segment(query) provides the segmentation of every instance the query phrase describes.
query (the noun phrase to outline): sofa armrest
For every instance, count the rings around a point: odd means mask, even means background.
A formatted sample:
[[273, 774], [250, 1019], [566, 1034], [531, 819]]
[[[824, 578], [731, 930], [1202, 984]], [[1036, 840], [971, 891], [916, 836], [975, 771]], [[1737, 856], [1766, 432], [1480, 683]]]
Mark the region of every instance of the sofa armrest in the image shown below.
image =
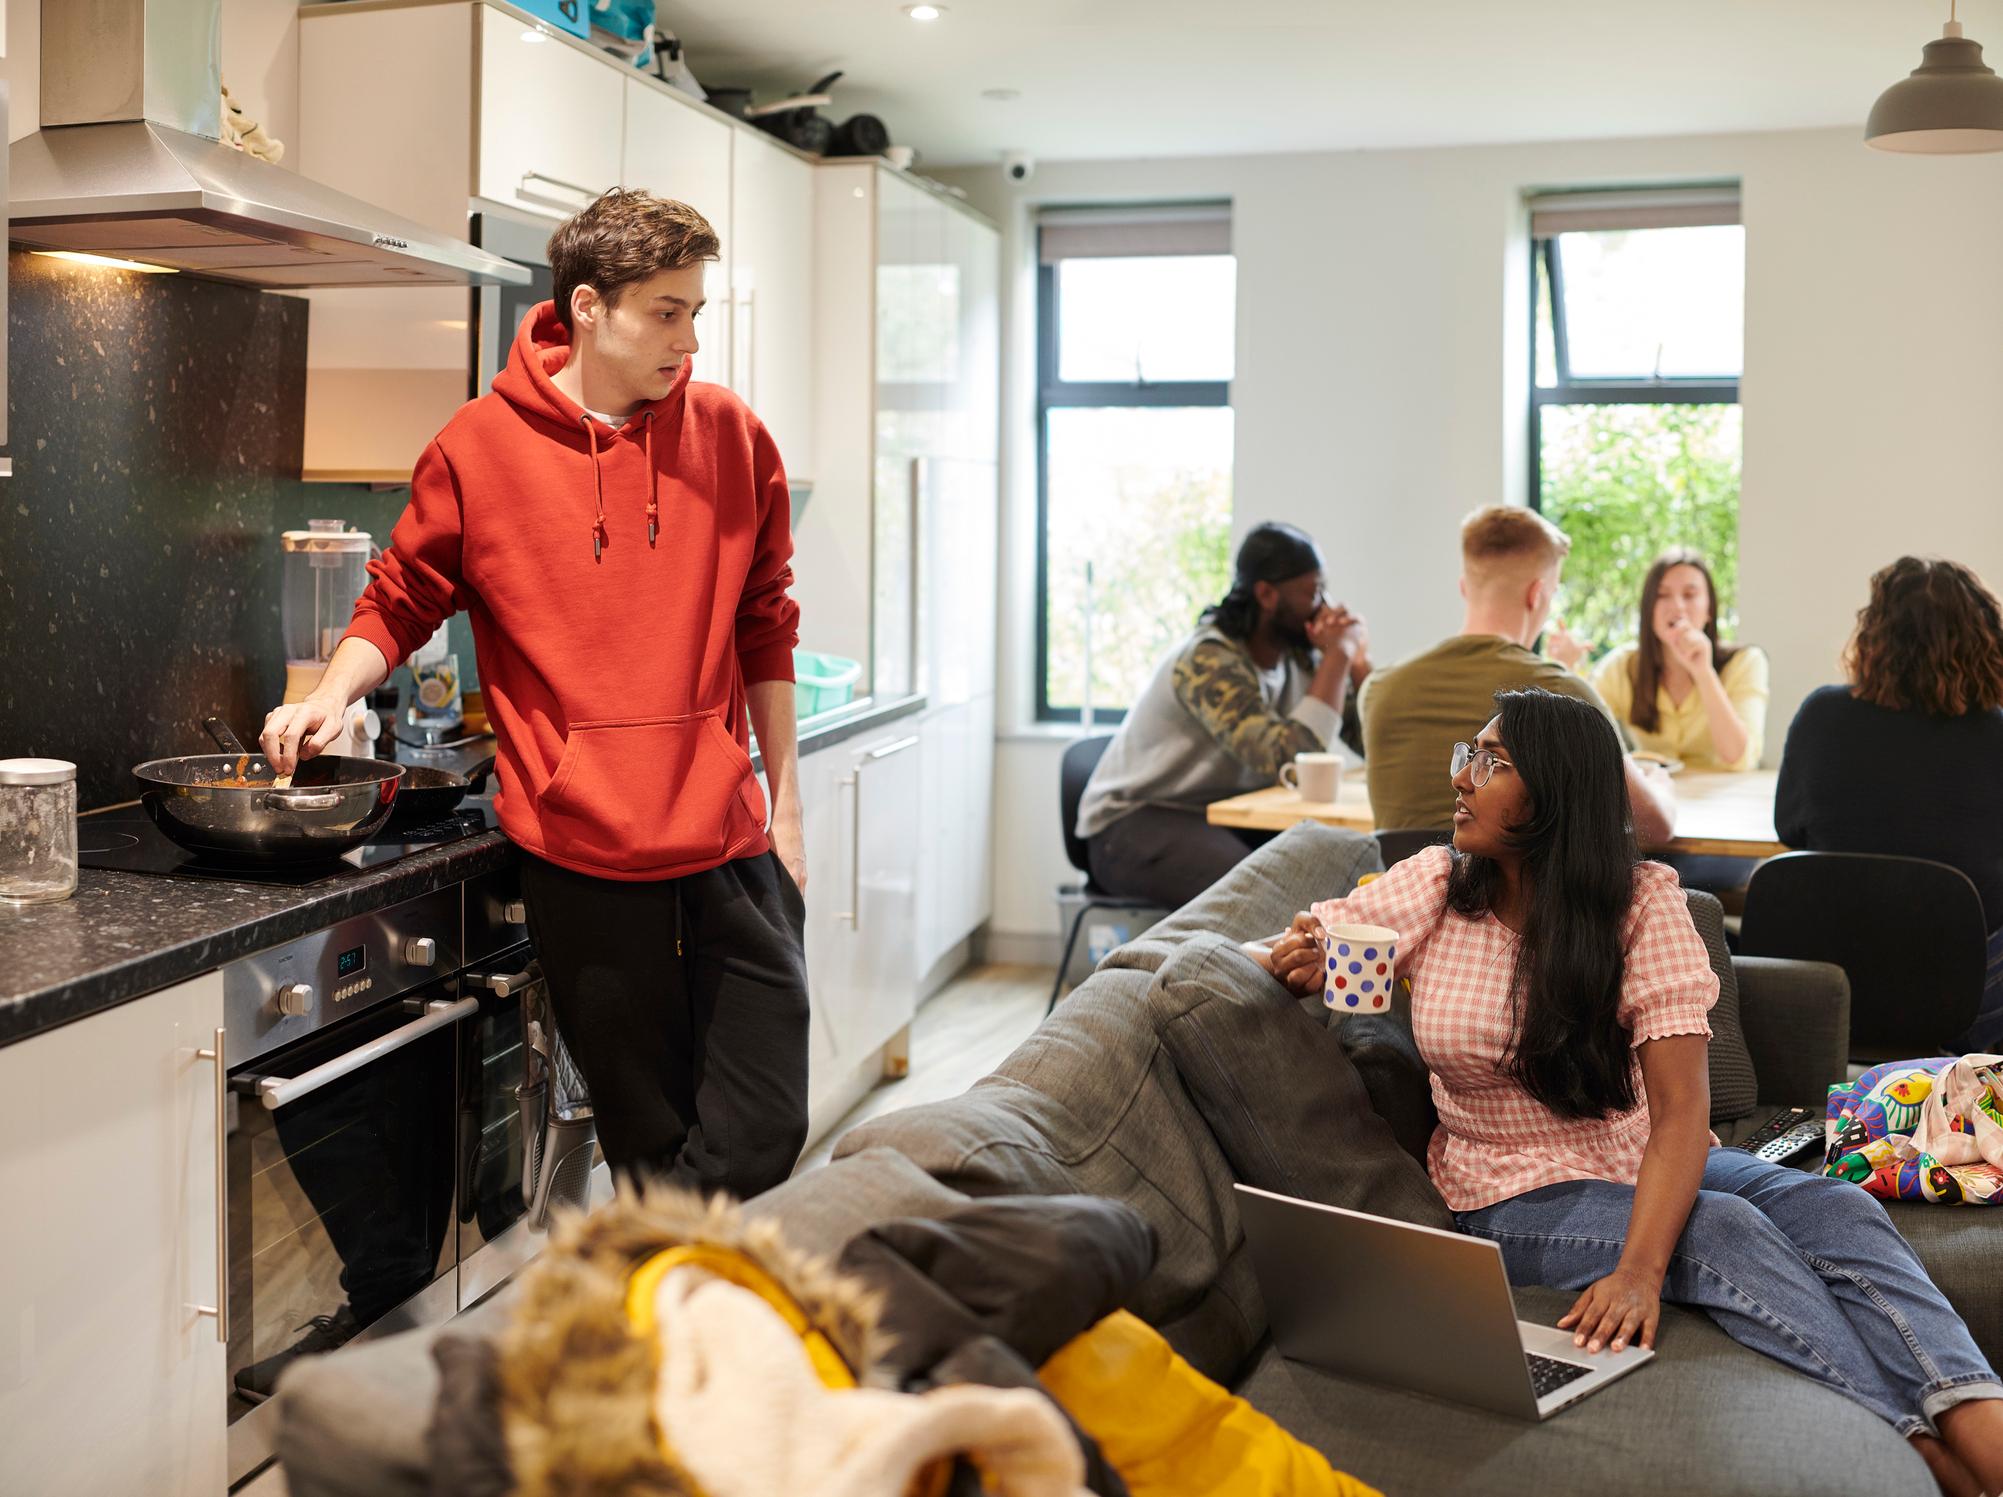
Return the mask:
[[1816, 1106], [1825, 1098], [1827, 1088], [1846, 1079], [1849, 1047], [1850, 993], [1846, 973], [1834, 964], [1788, 959], [1741, 956], [1734, 958], [1744, 1036], [1754, 1064], [1761, 1103], [1772, 1105]]

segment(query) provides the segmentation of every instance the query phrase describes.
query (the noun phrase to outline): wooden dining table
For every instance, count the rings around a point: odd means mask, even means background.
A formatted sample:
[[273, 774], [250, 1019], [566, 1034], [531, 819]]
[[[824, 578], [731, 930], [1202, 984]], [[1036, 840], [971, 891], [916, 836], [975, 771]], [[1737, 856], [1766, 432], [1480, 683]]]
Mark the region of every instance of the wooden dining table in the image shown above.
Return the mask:
[[[1765, 770], [1736, 773], [1685, 770], [1672, 777], [1676, 796], [1675, 835], [1668, 848], [1679, 853], [1762, 859], [1787, 851], [1774, 829], [1774, 801], [1777, 771]], [[1210, 824], [1254, 830], [1278, 831], [1307, 820], [1369, 833], [1376, 830], [1368, 795], [1367, 772], [1346, 769], [1337, 797], [1333, 802], [1308, 802], [1295, 790], [1279, 785], [1211, 803], [1206, 813]]]

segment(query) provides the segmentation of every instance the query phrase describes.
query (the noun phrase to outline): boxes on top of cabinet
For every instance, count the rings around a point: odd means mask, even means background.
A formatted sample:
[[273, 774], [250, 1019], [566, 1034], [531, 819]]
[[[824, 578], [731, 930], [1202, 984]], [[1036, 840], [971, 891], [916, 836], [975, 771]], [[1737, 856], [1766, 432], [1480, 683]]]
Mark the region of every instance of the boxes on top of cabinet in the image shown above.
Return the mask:
[[577, 37], [589, 38], [590, 20], [587, 5], [589, 0], [510, 0], [519, 8]]

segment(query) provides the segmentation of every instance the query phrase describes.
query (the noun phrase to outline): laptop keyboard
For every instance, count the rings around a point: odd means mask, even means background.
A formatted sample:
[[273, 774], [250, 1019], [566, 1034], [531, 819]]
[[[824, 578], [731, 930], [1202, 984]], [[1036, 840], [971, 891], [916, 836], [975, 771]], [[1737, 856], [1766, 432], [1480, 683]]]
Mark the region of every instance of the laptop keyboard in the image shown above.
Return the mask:
[[1536, 1397], [1540, 1400], [1560, 1388], [1588, 1374], [1593, 1369], [1577, 1363], [1525, 1352]]

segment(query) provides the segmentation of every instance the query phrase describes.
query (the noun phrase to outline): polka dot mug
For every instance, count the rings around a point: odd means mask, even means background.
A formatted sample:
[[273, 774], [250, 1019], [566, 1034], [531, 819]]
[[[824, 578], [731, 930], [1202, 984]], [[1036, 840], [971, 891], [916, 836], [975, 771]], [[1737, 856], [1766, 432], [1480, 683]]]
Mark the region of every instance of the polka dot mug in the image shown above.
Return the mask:
[[1323, 942], [1326, 976], [1323, 992], [1324, 1003], [1339, 1016], [1354, 1013], [1381, 1014], [1389, 1010], [1399, 932], [1380, 926], [1360, 924], [1339, 924], [1326, 928]]

